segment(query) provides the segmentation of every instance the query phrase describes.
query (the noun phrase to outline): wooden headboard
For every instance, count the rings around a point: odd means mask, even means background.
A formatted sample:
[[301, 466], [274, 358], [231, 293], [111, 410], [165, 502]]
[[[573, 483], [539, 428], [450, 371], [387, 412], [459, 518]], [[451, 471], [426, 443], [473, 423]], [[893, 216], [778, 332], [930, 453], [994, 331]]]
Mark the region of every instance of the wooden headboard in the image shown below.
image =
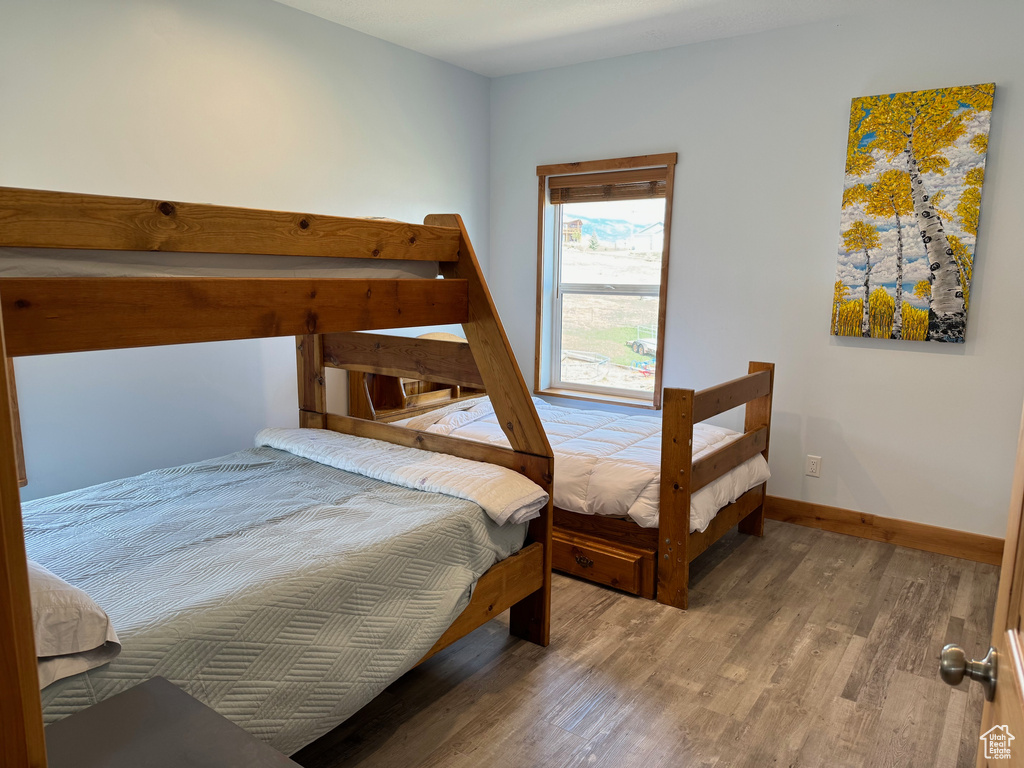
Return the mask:
[[[358, 366], [343, 365], [348, 370], [348, 406], [350, 415], [387, 423], [406, 418], [461, 400], [481, 397], [486, 391], [470, 353], [467, 359], [461, 359], [458, 367], [452, 370], [453, 378], [458, 376], [458, 368], [466, 378], [460, 381], [429, 381], [418, 376], [416, 378], [367, 371]], [[433, 332], [416, 337], [415, 345], [404, 350], [408, 356], [411, 353], [438, 358], [452, 356], [466, 358], [469, 351], [466, 340], [448, 332]], [[355, 348], [368, 344], [364, 334], [351, 334], [349, 339], [335, 339], [335, 343]]]

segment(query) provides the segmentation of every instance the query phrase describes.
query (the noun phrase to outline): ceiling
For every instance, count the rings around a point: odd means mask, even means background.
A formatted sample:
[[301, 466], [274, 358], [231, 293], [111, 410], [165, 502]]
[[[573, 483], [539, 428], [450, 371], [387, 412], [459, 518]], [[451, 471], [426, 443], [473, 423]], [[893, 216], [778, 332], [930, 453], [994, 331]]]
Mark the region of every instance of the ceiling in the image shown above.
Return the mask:
[[277, 0], [285, 4], [364, 33], [490, 77], [532, 71], [836, 18], [861, 11], [884, 8], [891, 0]]

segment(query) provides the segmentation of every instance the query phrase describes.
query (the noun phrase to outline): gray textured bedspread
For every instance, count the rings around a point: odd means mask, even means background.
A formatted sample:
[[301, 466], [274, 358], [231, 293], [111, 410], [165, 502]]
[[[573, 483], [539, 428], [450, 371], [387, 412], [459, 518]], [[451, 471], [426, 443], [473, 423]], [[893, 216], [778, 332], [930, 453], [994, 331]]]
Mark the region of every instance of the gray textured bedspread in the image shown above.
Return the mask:
[[153, 676], [160, 674], [287, 755], [316, 738], [356, 711], [421, 658], [467, 603], [475, 580], [494, 563], [521, 548], [526, 525], [496, 526], [474, 502], [398, 487], [335, 469], [270, 448], [256, 448], [214, 460], [158, 471], [24, 504], [24, 522], [28, 555], [91, 595], [108, 612], [124, 647], [120, 656], [106, 666], [56, 682], [42, 691], [46, 722], [52, 722]]

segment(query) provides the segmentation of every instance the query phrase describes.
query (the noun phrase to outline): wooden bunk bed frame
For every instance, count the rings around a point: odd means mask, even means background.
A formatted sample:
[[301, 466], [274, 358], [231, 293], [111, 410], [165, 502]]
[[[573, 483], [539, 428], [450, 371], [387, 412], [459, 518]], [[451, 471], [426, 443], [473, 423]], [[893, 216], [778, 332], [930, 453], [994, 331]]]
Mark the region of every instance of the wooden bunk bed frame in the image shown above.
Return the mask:
[[[424, 225], [0, 187], [0, 247], [216, 253], [438, 261], [444, 279], [414, 279], [310, 278], [0, 278], [0, 343], [8, 363], [0, 376], [0, 422], [11, 425], [0, 430], [0, 649], [0, 766], [45, 768], [46, 756], [19, 494], [21, 454], [11, 358], [20, 356], [273, 336], [296, 336], [300, 426], [322, 428], [502, 465], [524, 474], [550, 493], [554, 458], [485, 283], [463, 223], [458, 215], [430, 215]], [[326, 412], [325, 367], [343, 365], [350, 331], [461, 323], [482, 385], [490, 391], [512, 449], [481, 445]], [[528, 542], [519, 553], [492, 566], [480, 579], [469, 604], [423, 660], [510, 608], [510, 633], [543, 646], [550, 642], [551, 502], [529, 526]], [[405, 342], [378, 337], [374, 351], [360, 353], [357, 362], [366, 370], [394, 375], [450, 377], [460, 372], [446, 359], [418, 358]]]
[[[754, 487], [719, 511], [703, 532], [690, 532], [690, 502], [692, 494], [759, 453], [768, 459], [775, 364], [750, 361], [746, 376], [702, 390], [666, 388], [663, 393], [661, 472], [658, 528], [642, 528], [632, 520], [580, 514], [554, 507], [553, 569], [684, 609], [689, 605], [689, 564], [736, 525], [742, 533], [763, 536], [766, 482]], [[740, 406], [746, 407], [743, 437], [694, 462], [692, 452], [694, 425]], [[356, 366], [357, 375], [349, 379], [349, 412], [394, 421], [422, 412], [424, 407], [376, 409], [367, 366]], [[482, 386], [482, 376], [470, 369], [472, 358], [463, 353], [460, 368], [464, 379], [433, 379], [441, 383]], [[433, 342], [429, 355], [460, 357], [458, 346], [448, 343], [448, 350]], [[351, 335], [353, 342], [371, 350], [373, 343], [365, 335]]]

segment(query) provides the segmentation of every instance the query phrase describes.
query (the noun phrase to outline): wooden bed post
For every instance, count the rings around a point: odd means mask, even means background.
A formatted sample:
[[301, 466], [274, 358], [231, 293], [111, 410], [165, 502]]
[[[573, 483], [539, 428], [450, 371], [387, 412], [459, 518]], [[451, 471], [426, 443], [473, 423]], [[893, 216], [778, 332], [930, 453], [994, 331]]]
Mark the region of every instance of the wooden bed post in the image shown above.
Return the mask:
[[6, 357], [8, 387], [14, 435], [19, 486], [25, 487], [28, 482], [21, 429], [20, 415], [17, 394], [14, 363], [13, 358]]
[[[535, 409], [529, 406], [531, 396], [497, 313], [461, 216], [454, 214], [431, 214], [423, 220], [426, 225], [453, 227], [460, 230], [459, 258], [457, 262], [441, 263], [442, 276], [467, 280], [469, 295], [468, 320], [462, 327], [499, 423], [514, 450], [547, 458], [547, 478], [531, 478], [551, 494], [554, 463], [552, 450]], [[531, 540], [542, 543], [544, 548], [544, 587], [511, 607], [510, 633], [546, 647], [550, 637], [550, 584], [553, 510], [550, 498], [543, 515], [530, 523], [529, 534]]]
[[[663, 418], [662, 441], [657, 566], [657, 600], [661, 603], [683, 609], [688, 607], [690, 511], [694, 390], [665, 388], [663, 392]], [[678, 427], [669, 430], [668, 425]]]
[[[45, 740], [39, 691], [28, 573], [21, 515], [17, 458], [18, 453], [13, 429], [11, 392], [8, 374], [11, 368], [8, 363], [0, 376], [0, 648], [4, 649], [0, 657], [0, 766], [14, 768], [40, 768], [46, 764]], [[0, 319], [0, 353], [4, 352], [2, 324]]]
[[[750, 432], [764, 427], [768, 432], [765, 449], [761, 452], [767, 462], [770, 442], [770, 430], [772, 403], [772, 394], [774, 390], [774, 371], [776, 366], [772, 363], [750, 361], [748, 368], [750, 374], [762, 371], [769, 371], [771, 386], [767, 395], [748, 402], [745, 407], [745, 417], [744, 432]], [[761, 500], [755, 510], [738, 523], [738, 529], [741, 533], [758, 536], [763, 536], [764, 530], [764, 504], [766, 489], [766, 483], [762, 483], [761, 488]]]
[[322, 429], [326, 427], [326, 411], [325, 370], [323, 347], [323, 337], [319, 335], [302, 335], [296, 337], [299, 419], [299, 426], [305, 428], [317, 428]]

